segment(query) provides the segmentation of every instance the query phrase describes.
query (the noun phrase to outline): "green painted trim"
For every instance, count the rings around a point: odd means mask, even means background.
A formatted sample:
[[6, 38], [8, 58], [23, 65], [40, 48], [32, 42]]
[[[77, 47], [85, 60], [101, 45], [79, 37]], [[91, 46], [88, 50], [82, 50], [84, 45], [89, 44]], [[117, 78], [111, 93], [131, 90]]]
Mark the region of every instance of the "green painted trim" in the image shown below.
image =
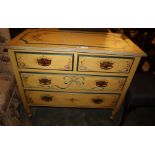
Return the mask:
[[[91, 72], [104, 73], [121, 73], [128, 74], [129, 73], [134, 62], [134, 58], [132, 57], [133, 58], [129, 57], [120, 57], [106, 56], [102, 56], [92, 55], [94, 56], [90, 55], [82, 55], [78, 54], [77, 58], [78, 57], [77, 71], [80, 72]], [[79, 59], [80, 55], [82, 57], [92, 57], [105, 58], [114, 58], [127, 59], [132, 59], [132, 63], [130, 67], [128, 72], [127, 73], [123, 72], [111, 72], [97, 71], [79, 71]]]
[[[27, 33], [34, 33], [34, 31], [30, 32], [28, 32], [24, 34], [24, 35], [19, 38], [19, 40], [21, 40], [25, 42], [25, 44], [31, 44], [29, 45], [33, 44], [35, 45], [39, 44], [50, 45], [63, 46], [67, 46], [65, 45], [70, 46], [74, 46], [72, 47], [81, 46], [86, 46], [98, 48], [110, 48], [112, 47], [104, 46], [94, 46], [90, 45], [76, 44], [62, 44], [58, 43], [56, 44], [43, 42], [39, 43], [35, 42], [29, 42], [29, 39], [28, 41], [23, 38], [27, 35], [29, 34]], [[84, 31], [80, 31], [80, 32], [72, 30], [73, 31], [68, 31], [72, 33], [72, 34], [77, 33], [84, 33], [86, 32]], [[43, 31], [47, 31], [49, 33], [51, 32], [47, 30], [36, 30], [35, 32]], [[97, 32], [88, 32], [88, 31], [85, 33], [95, 34], [97, 34]], [[60, 33], [58, 32], [62, 33], [62, 29], [61, 31], [54, 31], [58, 33]], [[103, 35], [106, 35], [107, 33], [102, 32]], [[121, 48], [116, 48], [119, 49], [123, 49]], [[65, 32], [64, 29], [63, 31]]]
[[[72, 91], [89, 91], [91, 93], [95, 93], [96, 91], [97, 94], [104, 91], [104, 93], [113, 92], [108, 90], [101, 90], [87, 89], [77, 89], [79, 90], [75, 89], [61, 89], [60, 87], [59, 91], [58, 91], [58, 87], [57, 89], [55, 88], [49, 88], [35, 87], [24, 87], [24, 90], [29, 90], [30, 89], [36, 91], [34, 90], [40, 89], [38, 90], [42, 89], [40, 90], [44, 91], [48, 90], [46, 91], [52, 91], [53, 92], [54, 91], [60, 92], [64, 92], [69, 91], [67, 92]], [[122, 90], [117, 91], [119, 92], [120, 93], [116, 93], [117, 94], [121, 93]], [[116, 91], [113, 91], [114, 93], [111, 94], [115, 94], [115, 93]]]
[[43, 72], [45, 73], [37, 72], [20, 72], [22, 75], [22, 73], [35, 74], [52, 74], [50, 75], [54, 74], [58, 75], [71, 76], [90, 76], [94, 77], [92, 76], [101, 77], [111, 77], [122, 78], [126, 78], [129, 76], [119, 76], [105, 75], [95, 75], [81, 74], [67, 74], [59, 73], [55, 73]]
[[72, 70], [67, 70], [55, 69], [48, 69], [36, 68], [19, 68], [19, 66], [17, 67], [20, 69], [34, 69], [45, 70], [49, 70], [62, 71], [73, 71], [73, 67]]
[[[26, 52], [22, 51], [24, 52], [20, 51], [22, 52], [16, 51], [14, 51], [16, 55], [17, 54], [19, 53], [20, 54], [34, 54], [47, 55], [58, 55], [71, 56], [72, 56], [73, 58], [74, 54], [66, 54], [62, 53], [64, 54], [60, 53], [43, 53], [43, 51], [37, 52]], [[49, 50], [48, 49], [48, 51], [49, 51]]]
[[19, 67], [17, 60], [17, 56], [16, 55], [17, 53], [22, 54], [34, 54], [47, 55], [57, 55], [70, 56], [72, 57], [72, 69], [70, 70], [54, 69], [49, 69], [35, 68], [23, 68], [26, 69], [35, 69], [46, 70], [50, 70], [63, 71], [73, 71], [74, 67], [74, 54], [58, 54], [60, 53], [56, 54], [58, 53], [54, 54], [53, 53], [51, 54], [52, 53], [47, 53], [43, 54], [42, 52], [38, 52], [36, 53], [32, 52], [26, 53], [28, 52], [16, 52], [15, 50], [15, 56], [18, 68], [21, 69], [23, 69]]
[[102, 73], [118, 73], [127, 74], [131, 71], [129, 70], [130, 71], [126, 73], [124, 72], [110, 72], [98, 71], [77, 71], [80, 72], [92, 72], [95, 73], [93, 72]]
[[29, 91], [35, 91], [39, 92], [37, 91], [41, 92], [45, 92], [58, 93], [56, 92], [67, 94], [104, 94], [115, 95], [119, 95], [120, 97], [120, 93], [105, 93], [91, 92], [71, 92], [57, 91], [52, 91], [48, 90], [44, 91], [46, 90], [40, 90], [42, 89], [38, 90], [28, 89], [23, 91], [26, 91], [24, 92]]
[[82, 56], [83, 57], [92, 57], [105, 58], [115, 58], [128, 59], [134, 59], [134, 57], [125, 57], [121, 56], [123, 57], [119, 56], [106, 56], [100, 55], [102, 56], [96, 55], [84, 55], [78, 54], [78, 57]]

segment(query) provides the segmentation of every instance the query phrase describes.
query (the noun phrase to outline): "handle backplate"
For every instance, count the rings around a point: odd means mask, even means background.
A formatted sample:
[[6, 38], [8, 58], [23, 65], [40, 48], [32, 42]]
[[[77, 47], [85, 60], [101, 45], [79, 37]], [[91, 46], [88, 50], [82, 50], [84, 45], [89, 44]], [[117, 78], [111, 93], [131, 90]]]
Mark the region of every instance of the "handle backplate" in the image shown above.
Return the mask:
[[94, 104], [99, 104], [103, 103], [103, 99], [97, 98], [93, 99], [92, 100]]
[[44, 78], [40, 79], [39, 78], [39, 83], [42, 85], [50, 85], [51, 84], [51, 80]]
[[107, 87], [108, 83], [107, 81], [96, 81], [96, 86], [99, 87]]
[[40, 98], [44, 101], [48, 102], [52, 101], [53, 97], [51, 96], [43, 96]]
[[105, 70], [109, 70], [113, 68], [113, 63], [111, 62], [106, 61], [104, 62], [100, 62], [100, 68]]
[[47, 66], [51, 65], [52, 60], [45, 58], [39, 58], [41, 59], [37, 59], [38, 64], [42, 66]]

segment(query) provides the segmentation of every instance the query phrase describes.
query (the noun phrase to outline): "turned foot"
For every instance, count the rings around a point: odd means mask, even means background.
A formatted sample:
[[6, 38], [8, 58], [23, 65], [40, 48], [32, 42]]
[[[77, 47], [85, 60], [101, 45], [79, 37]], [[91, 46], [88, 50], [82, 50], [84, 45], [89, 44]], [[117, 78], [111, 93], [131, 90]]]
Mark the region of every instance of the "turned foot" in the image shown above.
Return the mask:
[[28, 113], [28, 117], [32, 117], [32, 113]]
[[32, 117], [32, 113], [29, 107], [28, 106], [25, 110], [27, 114], [28, 117]]
[[111, 120], [115, 120], [114, 119], [117, 113], [116, 111], [112, 111], [112, 113], [110, 117]]

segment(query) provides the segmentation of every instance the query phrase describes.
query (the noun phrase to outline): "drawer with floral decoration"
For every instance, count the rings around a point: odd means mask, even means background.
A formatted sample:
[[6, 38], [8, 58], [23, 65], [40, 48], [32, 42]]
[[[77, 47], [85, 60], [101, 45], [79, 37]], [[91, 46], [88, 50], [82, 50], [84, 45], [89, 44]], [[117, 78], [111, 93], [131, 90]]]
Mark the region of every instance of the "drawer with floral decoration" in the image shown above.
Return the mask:
[[86, 93], [71, 93], [57, 92], [39, 91], [26, 91], [26, 95], [28, 103], [28, 104], [33, 105], [47, 106], [60, 107], [77, 107], [97, 108], [101, 108], [110, 107], [111, 108], [115, 106], [118, 100], [120, 95], [118, 94], [104, 94]]
[[24, 88], [41, 88], [39, 89], [44, 88], [54, 90], [74, 90], [81, 91], [79, 90], [92, 91], [114, 91], [119, 92], [122, 90], [125, 83], [127, 77], [115, 76], [103, 76], [85, 75], [61, 74], [51, 74], [43, 73], [45, 74], [39, 73], [21, 73], [21, 77], [23, 84]]
[[78, 71], [85, 72], [94, 72], [117, 73], [129, 73], [133, 63], [134, 59], [133, 57], [128, 57], [106, 56], [102, 56], [84, 55], [79, 55], [78, 58]]
[[16, 56], [18, 67], [21, 69], [39, 69], [52, 70], [67, 71], [71, 71], [73, 68], [73, 54], [49, 54], [42, 51], [42, 53], [28, 53], [16, 52]]

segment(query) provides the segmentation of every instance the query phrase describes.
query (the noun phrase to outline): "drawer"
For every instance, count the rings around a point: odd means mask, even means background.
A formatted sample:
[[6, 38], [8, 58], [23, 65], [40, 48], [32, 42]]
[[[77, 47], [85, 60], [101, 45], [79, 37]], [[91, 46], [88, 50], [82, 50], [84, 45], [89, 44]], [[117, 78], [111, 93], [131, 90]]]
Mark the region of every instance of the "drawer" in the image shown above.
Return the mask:
[[131, 67], [133, 62], [133, 58], [121, 57], [120, 58], [116, 57], [97, 56], [93, 56], [79, 55], [78, 59], [78, 71], [91, 72], [100, 72], [113, 73], [111, 72], [118, 73], [129, 73]]
[[72, 64], [73, 59], [73, 55], [67, 54], [66, 55], [60, 54], [52, 54], [44, 53], [46, 54], [34, 53], [16, 53], [17, 63], [19, 68], [22, 69], [41, 69], [64, 70], [72, 70], [73, 68], [73, 62]]
[[78, 107], [95, 108], [114, 107], [117, 102], [119, 98], [119, 94], [92, 94], [74, 93], [70, 93], [56, 92], [52, 92], [34, 91], [26, 91], [26, 95], [28, 103], [28, 104], [33, 105], [44, 106], [63, 107]]
[[126, 80], [126, 77], [122, 77], [104, 76], [98, 76], [80, 75], [75, 75], [69, 74], [71, 75], [59, 74], [50, 74], [32, 73], [21, 73], [21, 76], [23, 84], [25, 88], [44, 88], [56, 90], [80, 90], [99, 91], [104, 91], [102, 90], [109, 91], [120, 91], [122, 90]]

